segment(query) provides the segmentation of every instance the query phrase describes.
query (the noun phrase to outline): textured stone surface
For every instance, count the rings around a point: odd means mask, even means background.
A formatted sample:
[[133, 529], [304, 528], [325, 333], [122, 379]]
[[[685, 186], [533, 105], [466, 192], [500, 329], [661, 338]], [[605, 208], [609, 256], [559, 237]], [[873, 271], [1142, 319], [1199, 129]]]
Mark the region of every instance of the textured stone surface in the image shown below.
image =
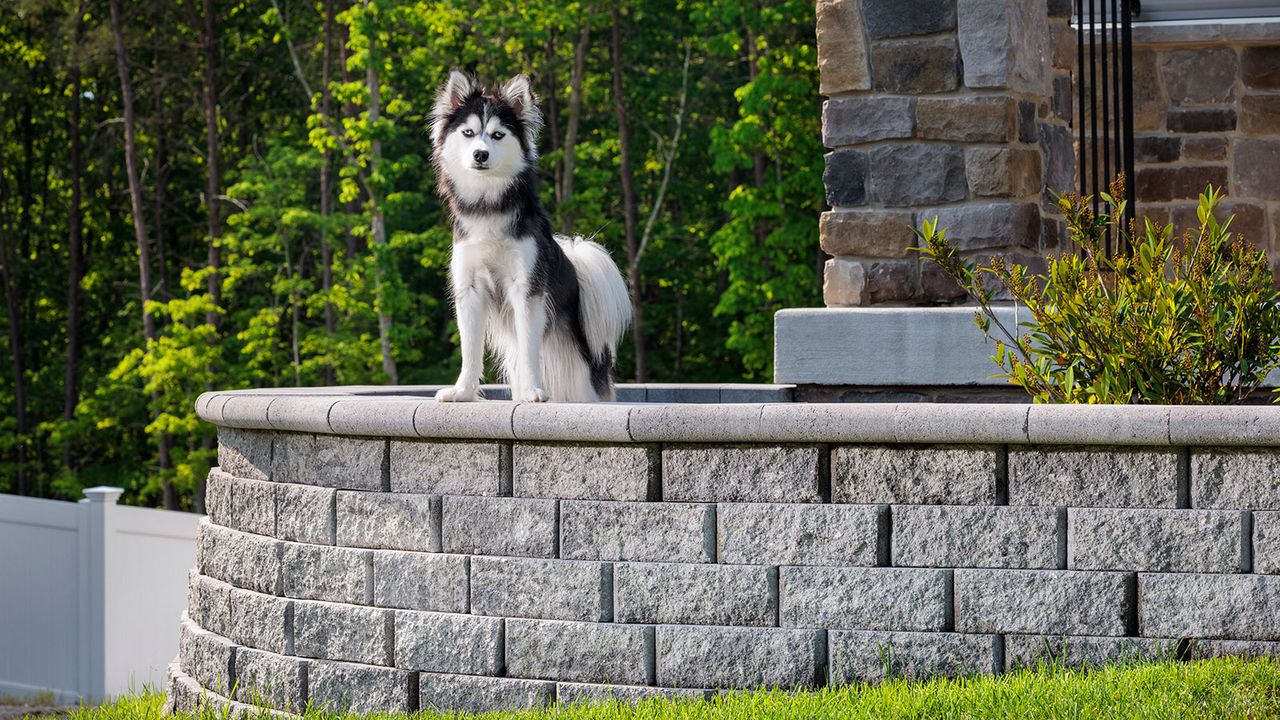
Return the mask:
[[713, 505], [669, 502], [657, 503], [639, 503], [596, 501], [562, 501], [560, 519], [560, 557], [574, 560], [647, 561], [672, 561], [696, 563], [715, 562], [715, 514]]
[[280, 565], [278, 542], [272, 539], [218, 527], [203, 519], [198, 525], [196, 546], [197, 554], [197, 566], [202, 574], [227, 582], [236, 587], [272, 594], [279, 593]]
[[916, 105], [917, 135], [923, 139], [965, 142], [979, 142], [1002, 143], [1012, 140], [1016, 131], [1016, 104], [1012, 98], [1005, 96], [969, 96], [953, 98], [921, 98]]
[[1126, 635], [1126, 620], [1130, 613], [1127, 585], [1130, 574], [1119, 572], [1086, 572], [1043, 570], [955, 570], [955, 630], [968, 633], [1044, 633], [1055, 634], [1121, 636]]
[[855, 150], [842, 149], [826, 154], [825, 159], [823, 181], [826, 192], [825, 196], [827, 204], [834, 207], [846, 207], [864, 205], [867, 200], [867, 178], [869, 166], [866, 153]]
[[337, 543], [342, 546], [441, 552], [440, 528], [440, 497], [402, 493], [353, 492], [341, 491], [337, 495], [336, 509]]
[[267, 480], [271, 479], [272, 460], [272, 442], [273, 434], [268, 432], [218, 427], [218, 464], [224, 472], [237, 477], [249, 479]]
[[1240, 118], [1239, 127], [1243, 132], [1262, 135], [1272, 135], [1280, 131], [1280, 95], [1245, 95], [1240, 102]]
[[1166, 201], [1180, 199], [1195, 199], [1208, 184], [1222, 189], [1227, 183], [1227, 169], [1219, 166], [1189, 166], [1172, 168], [1154, 167], [1137, 170], [1136, 189], [1138, 196], [1149, 202]]
[[226, 583], [200, 575], [193, 569], [188, 575], [187, 614], [195, 624], [204, 629], [227, 637], [230, 623], [230, 596], [232, 588]]
[[938, 218], [940, 226], [948, 229], [947, 237], [959, 250], [974, 250], [1003, 247], [1037, 247], [1040, 229], [1040, 212], [1038, 204], [1011, 202], [987, 202], [945, 206], [920, 210], [916, 216], [920, 218]]
[[907, 145], [888, 145], [875, 148], [870, 154], [870, 161], [873, 197], [887, 206], [916, 206], [964, 199], [966, 192], [964, 153], [961, 147], [915, 143]]
[[1008, 634], [1004, 636], [1005, 648], [1005, 669], [1010, 670], [1036, 666], [1041, 663], [1050, 663], [1072, 668], [1097, 667], [1105, 664], [1129, 661], [1169, 661], [1177, 656], [1177, 641], [1169, 639], [1125, 637], [1074, 636], [1031, 634]]
[[1241, 511], [1072, 508], [1068, 510], [1068, 567], [1080, 570], [1130, 570], [1164, 572], [1232, 573], [1242, 571], [1242, 538], [1245, 519]]
[[785, 627], [806, 627], [887, 630], [936, 631], [945, 629], [950, 610], [948, 606], [949, 571], [920, 569], [871, 568], [781, 567], [780, 572], [780, 624]]
[[653, 642], [651, 629], [637, 626], [540, 620], [511, 619], [506, 621], [506, 650], [507, 672], [510, 676], [535, 679], [578, 681], [604, 680], [627, 684], [645, 684], [653, 681], [649, 652]]
[[976, 674], [986, 674], [1001, 671], [996, 665], [998, 637], [990, 635], [968, 635], [953, 633], [929, 633], [837, 630], [828, 632], [831, 683], [878, 682], [897, 677], [920, 679], [937, 676], [955, 677]]
[[1261, 90], [1280, 90], [1280, 47], [1274, 46], [1244, 47], [1241, 52], [1241, 73], [1243, 83], [1247, 88]]
[[656, 494], [659, 478], [660, 455], [657, 447], [640, 445], [558, 445], [516, 443], [513, 452], [513, 488], [515, 497], [560, 498], [629, 501], [644, 501]]
[[1040, 95], [1047, 95], [1050, 49], [1050, 35], [1045, 4], [1018, 2], [1014, 0], [967, 0], [958, 4], [957, 30], [963, 61], [965, 86], [971, 88], [999, 87]]
[[659, 626], [656, 631], [657, 685], [701, 688], [779, 687], [783, 688], [809, 686], [818, 681], [817, 664], [825, 660], [821, 656], [821, 631], [767, 628], [691, 627]]
[[832, 480], [833, 500], [838, 503], [994, 504], [996, 497], [996, 482], [1000, 450], [996, 446], [940, 447], [856, 445], [832, 448]]
[[1133, 92], [1135, 130], [1165, 132], [1165, 111], [1167, 101], [1161, 88], [1157, 52], [1150, 49], [1135, 48], [1133, 52]]
[[1280, 575], [1174, 574], [1140, 573], [1138, 577], [1139, 617], [1140, 633], [1145, 636], [1255, 640], [1280, 640]]
[[499, 675], [503, 666], [503, 619], [480, 616], [426, 612], [398, 611], [394, 613], [394, 665], [403, 669], [476, 675]]
[[719, 446], [671, 445], [663, 448], [663, 499], [672, 501], [773, 502], [817, 502], [821, 500], [819, 485], [819, 469], [820, 449], [815, 446], [791, 445], [723, 445]]
[[272, 479], [278, 482], [300, 483], [328, 487], [364, 490], [381, 490], [386, 461], [386, 441], [382, 440], [328, 436], [318, 436], [290, 433], [276, 433], [272, 461]]
[[1225, 161], [1227, 157], [1228, 142], [1226, 138], [1212, 138], [1196, 137], [1198, 138], [1183, 138], [1181, 155], [1189, 160], [1212, 161]]
[[906, 95], [948, 92], [957, 88], [960, 82], [960, 52], [953, 37], [936, 39], [881, 42], [873, 44], [871, 54], [872, 86], [875, 90]]
[[391, 611], [379, 609], [313, 601], [294, 601], [293, 606], [293, 653], [302, 657], [341, 660], [373, 665], [390, 665], [392, 661]]
[[910, 257], [915, 241], [912, 229], [915, 225], [914, 214], [909, 211], [873, 209], [863, 209], [851, 211], [829, 211], [821, 214], [819, 228], [821, 249], [832, 255], [853, 255], [865, 257], [904, 258]]
[[276, 537], [276, 494], [279, 484], [260, 480], [252, 480], [236, 478], [231, 483], [230, 527], [241, 531], [269, 537]]
[[607, 566], [603, 563], [513, 558], [478, 557], [471, 559], [471, 612], [480, 615], [585, 621], [592, 622], [607, 620], [612, 612], [611, 574], [606, 573]]
[[966, 150], [966, 175], [970, 191], [977, 196], [1000, 197], [1022, 197], [1039, 193], [1042, 186], [1040, 154], [1035, 151], [1009, 148], [997, 148], [979, 147]]
[[1270, 641], [1196, 639], [1189, 642], [1187, 650], [1187, 658], [1191, 660], [1203, 659], [1226, 656], [1249, 658], [1268, 657], [1280, 657], [1280, 642]]
[[281, 483], [276, 486], [277, 537], [281, 539], [317, 544], [332, 545], [336, 543], [336, 489]]
[[206, 481], [204, 502], [206, 513], [213, 524], [224, 526], [229, 526], [231, 522], [231, 489], [234, 478], [230, 475], [221, 471], [219, 467], [210, 468]]
[[1172, 449], [1031, 446], [1009, 448], [1009, 505], [1037, 505], [1087, 507], [1176, 507], [1177, 487], [1180, 472], [1179, 451]]
[[817, 48], [820, 82], [819, 93], [829, 95], [840, 92], [870, 89], [870, 79], [866, 43], [863, 32], [860, 0], [819, 0], [816, 4]]
[[425, 711], [477, 713], [500, 709], [511, 710], [542, 707], [553, 703], [555, 699], [555, 683], [548, 681], [427, 673], [419, 675], [419, 693], [420, 709]]
[[497, 442], [479, 442], [409, 441], [391, 440], [389, 447], [389, 477], [391, 491], [438, 495], [499, 495], [502, 487], [502, 473], [509, 464], [508, 448]]
[[866, 303], [866, 269], [861, 262], [840, 258], [833, 258], [825, 261], [823, 277], [823, 294], [824, 304], [828, 307], [837, 307], [860, 306]]
[[1280, 512], [1270, 511], [1252, 513], [1253, 535], [1253, 572], [1268, 574], [1280, 574]]
[[283, 655], [287, 647], [286, 617], [293, 602], [276, 597], [233, 588], [229, 591], [227, 601], [229, 609], [226, 626], [220, 634], [239, 644]]
[[1166, 93], [1173, 105], [1199, 105], [1220, 103], [1231, 98], [1239, 71], [1239, 64], [1236, 50], [1228, 47], [1212, 47], [1189, 49], [1172, 49], [1161, 54], [1161, 72]]
[[916, 295], [916, 281], [919, 263], [914, 260], [886, 260], [869, 263], [867, 274], [866, 293], [869, 304], [875, 304], [908, 300]]
[[393, 551], [374, 551], [372, 561], [373, 604], [382, 607], [460, 613], [467, 612], [469, 587], [468, 569], [469, 561], [466, 556]]
[[1058, 568], [1058, 531], [1059, 513], [1056, 508], [895, 505], [892, 509], [892, 565], [907, 567], [1040, 568]]
[[703, 624], [743, 626], [774, 626], [777, 612], [776, 569], [764, 566], [698, 565], [675, 563], [621, 563], [614, 566], [614, 603], [615, 621], [623, 623]]
[[1244, 449], [1210, 448], [1194, 448], [1191, 459], [1191, 505], [1197, 508], [1210, 508], [1264, 510], [1280, 510], [1280, 453]]
[[361, 604], [372, 603], [371, 580], [371, 559], [369, 551], [291, 543], [281, 543], [282, 595], [292, 598]]
[[1237, 115], [1235, 110], [1230, 108], [1170, 110], [1167, 117], [1167, 124], [1169, 132], [1186, 133], [1228, 132], [1235, 130], [1237, 125]]
[[546, 499], [459, 497], [445, 496], [443, 500], [443, 509], [441, 523], [441, 545], [443, 552], [530, 557], [555, 557], [557, 538], [557, 501]]
[[688, 688], [667, 688], [589, 683], [572, 683], [562, 682], [557, 684], [557, 700], [561, 705], [598, 704], [612, 701], [628, 703], [634, 703], [654, 698], [660, 698], [670, 700], [700, 700], [708, 698], [707, 690]]
[[900, 36], [923, 35], [954, 30], [956, 21], [954, 3], [949, 0], [904, 0], [889, 3], [872, 0], [864, 3], [865, 24], [868, 36], [874, 39]]
[[305, 677], [304, 660], [246, 648], [241, 648], [236, 651], [235, 664], [236, 681], [234, 697], [238, 701], [268, 706], [300, 714], [305, 708]]
[[878, 564], [888, 526], [887, 509], [881, 506], [865, 505], [808, 505], [788, 504], [722, 503], [716, 509], [718, 557], [720, 563], [774, 565], [839, 565], [872, 566]]
[[1231, 178], [1231, 191], [1238, 196], [1271, 199], [1280, 199], [1280, 138], [1259, 139], [1242, 138], [1235, 141], [1234, 156]]
[[179, 647], [179, 659], [182, 668], [203, 687], [224, 694], [229, 694], [233, 684], [233, 661], [237, 648], [229, 641], [219, 636], [201, 629], [191, 622], [187, 621], [181, 624]]
[[859, 95], [850, 97], [834, 98], [823, 103], [822, 129], [824, 146], [833, 148], [882, 140], [912, 137], [914, 131], [915, 109], [915, 100], [907, 97], [871, 95]]
[[408, 712], [415, 709], [414, 674], [405, 671], [335, 662], [311, 662], [308, 667], [308, 693], [313, 708], [335, 712], [344, 710], [357, 714], [377, 712]]

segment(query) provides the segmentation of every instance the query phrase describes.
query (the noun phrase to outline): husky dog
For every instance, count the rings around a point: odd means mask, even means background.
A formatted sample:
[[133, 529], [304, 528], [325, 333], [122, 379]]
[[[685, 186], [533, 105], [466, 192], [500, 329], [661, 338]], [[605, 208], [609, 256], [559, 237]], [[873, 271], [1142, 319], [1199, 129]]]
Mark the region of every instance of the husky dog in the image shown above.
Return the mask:
[[451, 278], [462, 351], [462, 367], [456, 385], [436, 392], [438, 402], [477, 400], [486, 344], [498, 358], [514, 402], [614, 400], [613, 367], [617, 347], [632, 312], [626, 284], [604, 247], [590, 240], [553, 235], [550, 220], [537, 195], [536, 142], [542, 119], [527, 76], [518, 75], [489, 96], [468, 75], [454, 70], [437, 95], [431, 126], [438, 188], [449, 209], [453, 224]]

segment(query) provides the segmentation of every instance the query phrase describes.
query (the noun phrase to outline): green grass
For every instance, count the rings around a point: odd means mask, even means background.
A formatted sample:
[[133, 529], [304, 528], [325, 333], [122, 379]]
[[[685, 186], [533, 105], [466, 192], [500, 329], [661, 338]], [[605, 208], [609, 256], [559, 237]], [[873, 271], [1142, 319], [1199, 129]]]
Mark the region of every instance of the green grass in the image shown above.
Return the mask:
[[[476, 717], [527, 720], [638, 720], [796, 718], [876, 718], [1260, 718], [1280, 717], [1280, 660], [1222, 658], [1191, 663], [1171, 662], [1109, 666], [1086, 671], [1044, 667], [998, 676], [922, 682], [892, 681], [876, 686], [854, 686], [810, 692], [763, 691], [722, 695], [710, 701], [649, 701], [633, 706], [614, 704], [566, 707], [511, 713], [492, 713]], [[163, 696], [146, 694], [126, 698], [105, 707], [72, 711], [70, 720], [159, 720]], [[397, 720], [401, 715], [348, 716], [312, 712], [306, 718], [318, 720]], [[194, 720], [210, 720], [218, 716], [207, 712]], [[422, 713], [418, 718], [453, 717]]]

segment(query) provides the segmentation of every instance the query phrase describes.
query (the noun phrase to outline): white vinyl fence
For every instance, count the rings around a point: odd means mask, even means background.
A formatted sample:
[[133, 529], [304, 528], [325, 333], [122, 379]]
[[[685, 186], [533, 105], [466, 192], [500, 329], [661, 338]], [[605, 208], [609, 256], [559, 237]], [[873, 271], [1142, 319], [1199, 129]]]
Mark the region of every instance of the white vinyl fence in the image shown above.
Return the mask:
[[27, 498], [0, 494], [0, 695], [24, 696], [51, 691], [58, 701], [99, 700], [146, 686], [163, 687], [165, 668], [177, 653], [179, 619], [185, 604], [187, 570], [194, 565], [197, 515], [117, 505], [120, 488], [100, 487], [85, 490], [86, 499], [77, 503]]

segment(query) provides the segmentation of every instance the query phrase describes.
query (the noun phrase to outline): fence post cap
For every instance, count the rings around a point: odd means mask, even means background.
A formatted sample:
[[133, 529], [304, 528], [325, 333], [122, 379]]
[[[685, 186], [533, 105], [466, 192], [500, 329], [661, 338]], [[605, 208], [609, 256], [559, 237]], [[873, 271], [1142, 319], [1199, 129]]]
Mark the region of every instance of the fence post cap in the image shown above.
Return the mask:
[[83, 493], [90, 502], [111, 504], [115, 504], [123, 492], [123, 488], [112, 486], [95, 486], [95, 487], [83, 489]]

